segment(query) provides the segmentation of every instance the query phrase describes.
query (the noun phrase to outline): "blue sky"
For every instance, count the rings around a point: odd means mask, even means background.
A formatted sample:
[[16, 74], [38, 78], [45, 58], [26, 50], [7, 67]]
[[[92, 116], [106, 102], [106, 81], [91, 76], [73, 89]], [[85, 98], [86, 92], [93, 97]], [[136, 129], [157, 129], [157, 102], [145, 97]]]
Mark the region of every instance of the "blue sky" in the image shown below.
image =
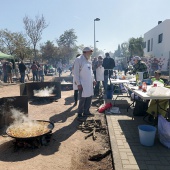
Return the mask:
[[96, 43], [96, 46], [101, 50], [110, 51], [114, 52], [117, 48], [119, 44], [129, 40], [129, 38], [134, 37], [136, 38], [144, 35], [144, 33], [148, 31], [157, 25], [158, 21], [163, 21], [166, 19], [170, 19], [170, 9], [169, 11], [170, 4], [170, 0], [83, 0], [15, 0], [0, 0], [1, 11], [0, 12], [0, 29], [7, 29], [13, 32], [24, 32], [24, 28], [23, 19], [25, 15], [26, 15], [33, 19], [38, 15], [42, 15], [43, 14], [46, 20], [49, 25], [43, 32], [42, 38], [41, 42], [45, 42], [48, 40], [56, 42], [55, 40], [65, 31], [73, 28], [75, 32], [78, 37], [77, 45], [83, 44], [86, 46], [94, 46], [94, 19], [99, 17], [101, 21], [95, 22], [96, 29], [96, 38], [99, 42]]

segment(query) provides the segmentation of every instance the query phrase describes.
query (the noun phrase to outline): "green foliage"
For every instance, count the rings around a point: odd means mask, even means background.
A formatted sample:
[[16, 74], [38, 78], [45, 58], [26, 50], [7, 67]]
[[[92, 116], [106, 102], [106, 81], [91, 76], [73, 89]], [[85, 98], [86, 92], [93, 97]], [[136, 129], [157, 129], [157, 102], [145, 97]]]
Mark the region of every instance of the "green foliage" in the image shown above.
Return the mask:
[[42, 59], [45, 60], [47, 60], [51, 63], [56, 61], [54, 60], [59, 60], [60, 56], [59, 55], [59, 48], [54, 45], [53, 42], [49, 41], [48, 40], [45, 44], [40, 46], [40, 50], [42, 55]]
[[129, 42], [125, 42], [120, 45], [118, 45], [118, 49], [116, 50], [115, 51], [113, 56], [116, 57], [123, 57], [127, 59], [128, 60], [129, 60], [128, 58], [136, 55], [139, 56], [143, 56], [144, 53], [143, 48], [143, 38], [141, 37], [137, 38], [130, 38]]
[[120, 45], [118, 45], [118, 49], [114, 52], [113, 56], [116, 57], [123, 57], [128, 58], [129, 54], [128, 47], [129, 44], [126, 42], [125, 42]]
[[76, 46], [77, 38], [77, 36], [75, 34], [74, 29], [69, 29], [71, 30], [67, 30], [63, 33], [65, 34], [63, 34], [58, 38], [60, 39], [57, 39], [58, 46], [61, 47], [70, 47], [68, 48], [75, 47]]
[[31, 54], [31, 49], [29, 47], [29, 43], [26, 39], [26, 38], [22, 33], [14, 32], [10, 32], [9, 30], [5, 29], [6, 30], [1, 30], [0, 33], [0, 43], [2, 51], [8, 54], [14, 55], [15, 56], [22, 60], [25, 58], [29, 58], [29, 57]]
[[77, 36], [75, 34], [74, 29], [69, 29], [71, 30], [66, 30], [59, 38], [58, 40], [57, 38], [57, 42], [59, 50], [59, 54], [61, 57], [64, 63], [69, 63], [69, 60], [73, 58], [76, 54], [78, 50], [78, 47], [76, 45], [77, 40]]
[[130, 38], [129, 43], [129, 51], [131, 55], [131, 57], [136, 55], [139, 56], [143, 56], [144, 53], [143, 48], [143, 44], [144, 42], [142, 37], [138, 37], [140, 38]]

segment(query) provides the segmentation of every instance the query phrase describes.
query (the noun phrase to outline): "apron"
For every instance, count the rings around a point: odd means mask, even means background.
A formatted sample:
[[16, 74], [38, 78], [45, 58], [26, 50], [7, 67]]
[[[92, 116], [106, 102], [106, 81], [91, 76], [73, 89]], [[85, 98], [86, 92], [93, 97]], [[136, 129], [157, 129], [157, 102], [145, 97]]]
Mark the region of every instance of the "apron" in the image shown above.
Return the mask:
[[73, 90], [78, 90], [78, 88], [74, 78], [74, 74], [73, 76]]
[[89, 97], [93, 95], [94, 94], [93, 91], [93, 82], [94, 78], [92, 68], [92, 64], [88, 62], [86, 62], [81, 69], [80, 74], [80, 81], [83, 88], [82, 95], [82, 97]]
[[104, 81], [104, 67], [100, 66], [96, 69], [96, 80], [99, 81]]

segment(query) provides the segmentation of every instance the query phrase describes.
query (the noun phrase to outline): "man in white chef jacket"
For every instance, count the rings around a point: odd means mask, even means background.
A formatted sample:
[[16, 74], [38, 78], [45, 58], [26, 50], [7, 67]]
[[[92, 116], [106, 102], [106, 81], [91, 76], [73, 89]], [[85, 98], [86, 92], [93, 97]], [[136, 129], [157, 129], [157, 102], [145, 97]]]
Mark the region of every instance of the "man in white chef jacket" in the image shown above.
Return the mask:
[[90, 113], [89, 109], [90, 109], [92, 97], [94, 93], [93, 92], [93, 84], [95, 83], [92, 68], [91, 56], [93, 51], [92, 50], [91, 48], [87, 47], [86, 46], [83, 50], [83, 54], [78, 57], [75, 59], [74, 68], [74, 78], [78, 88], [79, 92], [79, 99], [78, 114], [78, 118], [86, 117], [88, 116], [92, 116], [94, 115]]

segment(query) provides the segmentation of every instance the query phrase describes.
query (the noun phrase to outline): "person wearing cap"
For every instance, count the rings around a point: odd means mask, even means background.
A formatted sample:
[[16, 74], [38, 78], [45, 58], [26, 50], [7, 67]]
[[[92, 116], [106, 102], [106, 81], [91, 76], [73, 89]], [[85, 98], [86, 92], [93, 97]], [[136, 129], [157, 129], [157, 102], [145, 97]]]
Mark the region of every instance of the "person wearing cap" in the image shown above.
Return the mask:
[[147, 72], [147, 66], [145, 62], [140, 60], [142, 59], [138, 56], [135, 56], [134, 59], [133, 72], [135, 74], [138, 72]]
[[98, 56], [98, 59], [96, 63], [96, 85], [94, 89], [94, 95], [97, 96], [99, 95], [99, 90], [101, 80], [104, 87], [104, 69], [102, 65], [103, 64], [103, 60], [102, 56]]
[[103, 60], [103, 65], [102, 65], [104, 68], [105, 69], [104, 74], [104, 89], [106, 93], [108, 81], [108, 77], [110, 80], [110, 78], [113, 73], [113, 69], [115, 66], [115, 62], [113, 58], [111, 58], [109, 53], [105, 53], [105, 57], [106, 56]]
[[83, 54], [82, 54], [78, 57], [75, 59], [74, 68], [74, 79], [77, 85], [77, 86], [79, 93], [79, 97], [78, 114], [78, 118], [86, 117], [89, 116], [93, 116], [93, 114], [91, 114], [89, 110], [91, 105], [91, 102], [93, 94], [93, 85], [95, 84], [94, 77], [93, 73], [92, 68], [91, 56], [93, 51], [92, 50], [90, 47], [85, 47], [83, 50]]
[[160, 80], [161, 72], [162, 71], [158, 70], [154, 72], [156, 73], [155, 74], [154, 78], [151, 79], [152, 82], [157, 81], [158, 81], [164, 84], [164, 82], [161, 78]]
[[[148, 113], [148, 122], [151, 123], [156, 123], [157, 125], [157, 122], [153, 122], [158, 120], [154, 119], [155, 115], [156, 117], [157, 109], [157, 104], [158, 100], [151, 100], [151, 101], [148, 108], [146, 112]], [[159, 109], [159, 114], [160, 114], [164, 117], [165, 117], [167, 108], [168, 108], [169, 102], [167, 99], [160, 99], [159, 102], [159, 107], [162, 109]], [[154, 78], [151, 79], [153, 85], [156, 84], [156, 80], [157, 81], [161, 83], [164, 84], [164, 81], [160, 78], [161, 74], [161, 72], [162, 71], [159, 70], [155, 71], [155, 75]]]

